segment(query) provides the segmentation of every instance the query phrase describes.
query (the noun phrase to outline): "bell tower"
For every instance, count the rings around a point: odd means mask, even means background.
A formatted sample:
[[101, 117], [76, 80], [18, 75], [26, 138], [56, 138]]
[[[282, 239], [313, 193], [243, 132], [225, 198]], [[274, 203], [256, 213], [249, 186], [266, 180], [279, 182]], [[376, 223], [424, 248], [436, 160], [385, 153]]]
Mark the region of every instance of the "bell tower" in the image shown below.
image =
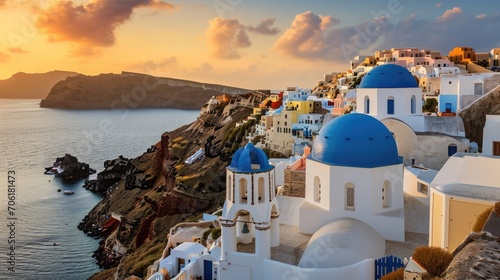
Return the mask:
[[[225, 279], [239, 279], [242, 273], [251, 271], [252, 279], [262, 279], [262, 260], [270, 258], [271, 248], [279, 245], [279, 212], [276, 198], [275, 173], [274, 167], [270, 165], [267, 157], [263, 150], [255, 147], [251, 142], [244, 147], [236, 151], [232, 158], [231, 165], [226, 168], [226, 197], [222, 215], [219, 219], [222, 230], [221, 276]], [[238, 251], [238, 244], [246, 244], [254, 250]]]

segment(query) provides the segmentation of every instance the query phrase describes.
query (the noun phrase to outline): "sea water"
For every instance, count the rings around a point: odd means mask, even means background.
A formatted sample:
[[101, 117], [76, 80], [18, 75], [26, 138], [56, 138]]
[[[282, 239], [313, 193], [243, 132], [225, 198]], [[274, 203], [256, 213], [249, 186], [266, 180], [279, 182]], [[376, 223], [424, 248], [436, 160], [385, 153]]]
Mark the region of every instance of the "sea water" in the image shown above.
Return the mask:
[[[0, 279], [85, 279], [100, 270], [91, 255], [98, 248], [98, 241], [78, 230], [77, 226], [83, 218], [100, 200], [99, 196], [82, 188], [83, 181], [64, 183], [52, 175], [44, 175], [45, 167], [51, 166], [55, 159], [69, 153], [99, 172], [103, 170], [103, 161], [121, 156], [131, 158], [141, 155], [152, 145], [158, 142], [163, 132], [173, 130], [182, 125], [192, 123], [199, 114], [199, 110], [154, 109], [92, 110], [68, 110], [39, 108], [39, 100], [18, 100], [0, 99]], [[74, 191], [75, 195], [64, 195], [57, 189]]]

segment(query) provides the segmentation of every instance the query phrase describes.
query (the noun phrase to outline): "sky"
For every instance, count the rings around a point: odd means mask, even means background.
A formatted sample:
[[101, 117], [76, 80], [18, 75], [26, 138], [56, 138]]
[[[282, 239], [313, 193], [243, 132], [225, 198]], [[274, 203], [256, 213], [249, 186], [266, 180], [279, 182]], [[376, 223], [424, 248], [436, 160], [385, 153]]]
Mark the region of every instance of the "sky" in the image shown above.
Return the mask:
[[5, 79], [18, 72], [41, 73], [56, 70], [73, 71], [89, 75], [126, 71], [255, 89], [280, 89], [292, 86], [311, 88], [327, 73], [346, 71], [350, 60], [357, 55], [371, 55], [377, 50], [407, 47], [436, 50], [445, 55], [455, 46], [471, 46], [481, 53], [500, 46], [500, 1], [482, 0], [473, 1], [465, 0], [432, 1], [428, 0], [352, 0], [348, 1], [322, 0], [187, 0], [183, 1], [167, 0], [0, 0], [0, 79]]

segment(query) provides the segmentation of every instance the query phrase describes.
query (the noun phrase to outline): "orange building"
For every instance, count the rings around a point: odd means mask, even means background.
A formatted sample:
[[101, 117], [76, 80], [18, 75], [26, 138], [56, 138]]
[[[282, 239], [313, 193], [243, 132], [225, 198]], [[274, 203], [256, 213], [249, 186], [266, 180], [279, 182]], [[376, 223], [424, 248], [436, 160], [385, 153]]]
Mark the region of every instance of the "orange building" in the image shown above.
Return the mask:
[[454, 49], [450, 51], [448, 55], [448, 59], [452, 62], [457, 63], [476, 61], [476, 53], [474, 49], [475, 48], [467, 47], [455, 47]]

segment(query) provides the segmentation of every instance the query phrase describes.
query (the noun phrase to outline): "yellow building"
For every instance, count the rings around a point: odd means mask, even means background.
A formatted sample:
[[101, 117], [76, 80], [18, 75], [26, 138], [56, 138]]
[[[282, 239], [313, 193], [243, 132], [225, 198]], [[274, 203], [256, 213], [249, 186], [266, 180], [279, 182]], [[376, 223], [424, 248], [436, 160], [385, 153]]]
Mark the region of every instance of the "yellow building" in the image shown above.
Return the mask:
[[500, 175], [498, 171], [500, 167], [500, 158], [473, 154], [463, 154], [457, 153], [449, 159], [433, 180], [431, 185], [430, 200], [430, 220], [429, 245], [441, 247], [451, 252], [469, 235], [478, 215], [488, 208], [494, 205], [496, 201], [500, 201]]

